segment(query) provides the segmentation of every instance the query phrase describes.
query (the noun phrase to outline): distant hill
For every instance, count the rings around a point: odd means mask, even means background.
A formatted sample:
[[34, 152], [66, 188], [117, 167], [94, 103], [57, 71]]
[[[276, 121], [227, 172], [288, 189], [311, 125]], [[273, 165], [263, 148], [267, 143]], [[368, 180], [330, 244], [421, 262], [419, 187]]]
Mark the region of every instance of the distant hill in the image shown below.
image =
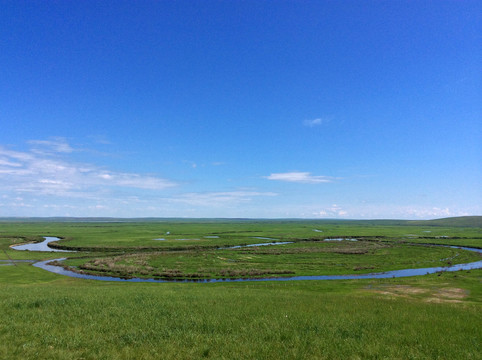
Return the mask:
[[386, 226], [435, 226], [458, 227], [482, 227], [482, 216], [464, 216], [462, 217], [453, 217], [430, 220], [408, 220], [386, 219], [361, 220], [343, 219], [303, 219], [299, 218], [281, 219], [232, 218], [122, 218], [100, 217], [0, 217], [0, 223], [5, 222], [157, 222], [161, 223], [172, 222], [207, 223], [215, 223], [219, 222], [223, 223], [264, 222], [277, 222], [282, 223], [291, 222], [322, 223], [334, 225], [348, 225], [373, 226], [377, 225]]
[[408, 221], [406, 225], [415, 225], [436, 226], [440, 226], [463, 227], [482, 227], [482, 216], [464, 216], [460, 217], [453, 217], [445, 218], [430, 220]]

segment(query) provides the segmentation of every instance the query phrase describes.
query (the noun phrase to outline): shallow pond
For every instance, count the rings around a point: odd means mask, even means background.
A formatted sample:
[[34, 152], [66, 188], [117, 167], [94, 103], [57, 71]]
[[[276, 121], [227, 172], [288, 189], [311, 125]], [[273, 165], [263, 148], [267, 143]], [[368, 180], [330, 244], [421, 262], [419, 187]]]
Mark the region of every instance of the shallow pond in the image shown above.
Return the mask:
[[327, 238], [322, 241], [354, 241], [352, 242], [358, 241], [358, 239], [352, 238]]
[[[235, 249], [249, 247], [271, 246], [278, 245], [290, 244], [294, 242], [272, 242], [268, 243], [261, 243], [244, 245], [230, 246], [231, 247], [219, 248], [222, 249]], [[266, 239], [270, 239], [268, 238], [263, 238]]]
[[17, 263], [33, 263], [37, 261], [35, 260], [18, 260], [12, 259], [14, 260], [0, 260], [0, 266], [7, 266], [14, 265]]

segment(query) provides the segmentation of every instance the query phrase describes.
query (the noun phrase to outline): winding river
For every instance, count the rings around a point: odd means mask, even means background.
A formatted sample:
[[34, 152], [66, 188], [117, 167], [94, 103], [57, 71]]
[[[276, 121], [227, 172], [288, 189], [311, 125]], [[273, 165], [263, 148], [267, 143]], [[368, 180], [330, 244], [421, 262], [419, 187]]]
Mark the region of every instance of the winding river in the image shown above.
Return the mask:
[[73, 251], [57, 249], [47, 246], [51, 242], [60, 240], [60, 238], [54, 237], [44, 237], [45, 240], [43, 242], [22, 244], [22, 245], [11, 246], [12, 249], [26, 251], [47, 252], [73, 252]]
[[[415, 276], [419, 276], [441, 272], [452, 272], [462, 270], [470, 270], [482, 268], [482, 260], [470, 263], [453, 265], [448, 267], [437, 267], [410, 269], [397, 270], [375, 273], [359, 274], [337, 275], [294, 276], [292, 277], [280, 277], [253, 279], [201, 279], [195, 280], [191, 279], [181, 280], [166, 280], [138, 278], [133, 278], [125, 279], [116, 277], [82, 274], [67, 270], [60, 266], [48, 264], [54, 261], [62, 261], [67, 258], [59, 258], [34, 263], [33, 266], [40, 268], [53, 273], [72, 277], [92, 280], [126, 282], [146, 282], [155, 283], [178, 282], [212, 283], [221, 282], [274, 281], [324, 280], [340, 280], [363, 279], [372, 279], [395, 278]], [[59, 238], [53, 237], [45, 237], [45, 241], [41, 243], [12, 246], [13, 249], [20, 250], [67, 252], [64, 250], [59, 250], [48, 247], [49, 242], [60, 240]], [[482, 249], [459, 246], [445, 245], [434, 245], [477, 252], [482, 254]], [[271, 245], [269, 246], [286, 244], [286, 242], [271, 242], [273, 243], [255, 244], [250, 246], [259, 245]], [[34, 250], [34, 245], [42, 244], [42, 250]], [[238, 248], [241, 246], [231, 247]], [[32, 246], [30, 249], [28, 245]]]

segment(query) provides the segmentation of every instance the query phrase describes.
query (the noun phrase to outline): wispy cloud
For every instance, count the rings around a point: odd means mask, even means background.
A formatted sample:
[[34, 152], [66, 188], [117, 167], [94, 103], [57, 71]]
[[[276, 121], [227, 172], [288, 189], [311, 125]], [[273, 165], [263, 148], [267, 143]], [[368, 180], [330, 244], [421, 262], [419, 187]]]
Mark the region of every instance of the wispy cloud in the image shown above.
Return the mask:
[[363, 219], [430, 219], [454, 216], [462, 216], [480, 213], [480, 206], [466, 209], [444, 207], [440, 206], [418, 205], [407, 205], [385, 204], [381, 204], [361, 205], [363, 206], [346, 204], [341, 206], [336, 204], [319, 208], [313, 208], [312, 216], [323, 218], [340, 218]]
[[108, 138], [102, 135], [91, 135], [87, 137], [90, 138], [93, 142], [97, 144], [108, 145], [112, 144], [110, 140], [108, 140]]
[[183, 160], [183, 163], [188, 165], [190, 167], [194, 169], [198, 167], [198, 164], [196, 162], [187, 160]]
[[256, 197], [271, 197], [276, 196], [279, 194], [272, 192], [244, 191], [213, 192], [187, 193], [171, 198], [170, 201], [199, 206], [208, 206], [233, 205], [252, 201]]
[[444, 208], [434, 206], [430, 207], [412, 206], [406, 206], [400, 207], [397, 210], [402, 217], [407, 218], [434, 218], [441, 217], [460, 216], [469, 215], [469, 213], [458, 213], [452, 210], [447, 207], [442, 207]]
[[322, 218], [329, 217], [343, 217], [348, 215], [348, 211], [347, 211], [341, 207], [336, 204], [334, 204], [330, 206], [315, 212], [312, 214], [316, 217], [320, 217]]
[[270, 180], [290, 182], [311, 184], [326, 183], [334, 182], [334, 178], [326, 176], [319, 176], [313, 175], [309, 172], [288, 172], [286, 173], [273, 173], [265, 177], [266, 179]]
[[134, 173], [110, 171], [91, 164], [80, 164], [58, 156], [58, 153], [68, 154], [75, 151], [66, 141], [57, 139], [43, 141], [37, 140], [29, 142], [33, 147], [30, 151], [22, 152], [10, 150], [0, 147], [0, 188], [16, 193], [33, 193], [38, 195], [82, 197], [89, 193], [101, 191], [114, 187], [121, 188], [130, 188], [160, 190], [177, 185], [169, 180], [148, 175]]
[[27, 142], [32, 146], [32, 151], [36, 153], [43, 153], [41, 154], [50, 153], [70, 153], [74, 151], [74, 150], [68, 143], [65, 138], [59, 137], [54, 137], [49, 140], [31, 140]]
[[305, 120], [303, 121], [303, 125], [307, 127], [313, 127], [318, 126], [326, 122], [326, 119], [320, 118], [315, 118], [317, 119], [313, 119]]

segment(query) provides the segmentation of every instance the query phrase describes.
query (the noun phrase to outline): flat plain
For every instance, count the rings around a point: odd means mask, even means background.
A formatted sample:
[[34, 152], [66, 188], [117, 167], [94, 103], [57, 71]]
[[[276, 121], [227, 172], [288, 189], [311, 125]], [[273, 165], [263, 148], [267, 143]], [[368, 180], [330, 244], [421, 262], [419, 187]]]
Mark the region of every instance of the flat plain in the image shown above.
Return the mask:
[[[360, 274], [401, 269], [451, 265], [481, 260], [478, 253], [453, 248], [439, 247], [434, 244], [482, 247], [482, 229], [479, 217], [419, 222], [399, 221], [262, 220], [190, 219], [107, 219], [86, 221], [53, 219], [49, 220], [0, 221], [0, 359], [200, 359], [481, 359], [481, 270], [460, 271], [405, 278], [343, 280], [271, 281], [272, 277], [315, 275]], [[269, 281], [202, 283], [178, 282], [154, 283], [127, 283], [78, 279], [50, 273], [19, 260], [45, 260], [59, 257], [58, 253], [11, 250], [10, 245], [43, 240], [43, 235], [62, 238], [54, 246], [72, 250], [64, 264], [76, 270], [101, 275], [178, 280], [189, 279], [265, 279]], [[273, 242], [267, 246], [245, 246]]]

